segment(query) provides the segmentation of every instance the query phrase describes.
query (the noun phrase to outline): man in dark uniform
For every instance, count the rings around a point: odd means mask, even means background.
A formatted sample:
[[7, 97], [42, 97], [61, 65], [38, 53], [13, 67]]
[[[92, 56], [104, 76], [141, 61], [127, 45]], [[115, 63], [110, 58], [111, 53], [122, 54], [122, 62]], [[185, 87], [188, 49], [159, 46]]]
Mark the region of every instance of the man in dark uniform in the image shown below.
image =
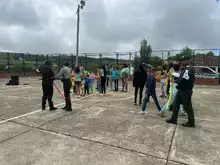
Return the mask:
[[183, 70], [181, 74], [179, 79], [176, 81], [177, 85], [176, 89], [177, 88], [178, 89], [173, 105], [173, 111], [172, 115], [170, 119], [166, 120], [167, 123], [176, 124], [177, 124], [178, 115], [180, 107], [180, 104], [182, 104], [184, 109], [186, 112], [188, 116], [188, 122], [187, 122], [181, 125], [185, 127], [195, 127], [194, 111], [192, 105], [192, 96], [195, 78], [194, 68], [190, 67], [187, 69]]
[[52, 63], [49, 61], [45, 61], [45, 63], [38, 68], [37, 71], [37, 72], [41, 73], [42, 77], [42, 88], [43, 92], [42, 101], [42, 110], [45, 110], [46, 108], [46, 101], [47, 99], [49, 104], [50, 110], [51, 111], [58, 109], [56, 108], [55, 108], [52, 100], [53, 94], [53, 85], [54, 77], [54, 73], [52, 69]]
[[71, 65], [68, 63], [66, 63], [63, 68], [62, 68], [58, 74], [55, 78], [57, 79], [61, 79], [61, 80], [63, 83], [64, 97], [65, 95], [66, 104], [64, 108], [61, 109], [68, 111], [72, 111], [71, 103], [70, 94], [70, 90], [72, 86], [72, 83], [70, 78], [72, 70], [69, 66]]

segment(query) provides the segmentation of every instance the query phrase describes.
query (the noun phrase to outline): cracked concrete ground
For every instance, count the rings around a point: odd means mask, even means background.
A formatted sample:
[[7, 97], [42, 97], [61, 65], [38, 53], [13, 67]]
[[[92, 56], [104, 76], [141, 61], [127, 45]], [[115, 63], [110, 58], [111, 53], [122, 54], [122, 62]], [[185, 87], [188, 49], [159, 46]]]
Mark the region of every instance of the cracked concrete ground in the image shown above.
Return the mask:
[[[72, 97], [74, 112], [66, 112], [59, 109], [65, 104], [55, 90], [54, 101], [59, 108], [56, 112], [44, 111], [40, 111], [41, 93], [41, 86], [39, 80], [31, 78], [21, 80], [26, 83], [30, 83], [30, 86], [8, 87], [4, 86], [5, 80], [0, 80], [0, 121], [0, 165], [82, 165], [88, 164], [101, 165], [178, 165], [184, 164], [197, 165], [218, 165], [220, 161], [219, 153], [220, 151], [220, 115], [219, 111], [220, 101], [220, 90], [218, 86], [196, 86], [194, 90], [193, 99], [193, 103], [196, 116], [196, 128], [184, 128], [180, 126], [169, 125], [164, 122], [165, 119], [158, 116], [155, 105], [151, 102], [149, 106], [149, 113], [147, 116], [138, 114], [140, 108], [133, 105], [133, 88], [128, 93], [114, 92], [108, 92], [106, 96], [93, 95], [83, 99], [77, 100]], [[183, 122], [187, 119], [181, 116], [178, 122]], [[165, 103], [166, 99], [160, 99], [161, 104]], [[59, 87], [61, 87], [60, 82], [56, 82]]]

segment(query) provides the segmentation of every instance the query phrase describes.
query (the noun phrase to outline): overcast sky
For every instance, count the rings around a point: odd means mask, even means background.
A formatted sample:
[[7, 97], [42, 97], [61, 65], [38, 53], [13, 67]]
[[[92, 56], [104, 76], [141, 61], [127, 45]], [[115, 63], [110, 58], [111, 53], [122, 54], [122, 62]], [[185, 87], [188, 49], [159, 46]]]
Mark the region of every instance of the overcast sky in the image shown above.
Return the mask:
[[[167, 49], [182, 48], [186, 46], [197, 48], [220, 48], [220, 4], [216, 3], [216, 0], [86, 0], [86, 7], [81, 11], [80, 34], [80, 52], [93, 52], [138, 51], [141, 39], [146, 38], [152, 46], [153, 50], [158, 49]], [[74, 53], [76, 45], [76, 11], [77, 5], [80, 0], [0, 0], [0, 50], [36, 53]]]

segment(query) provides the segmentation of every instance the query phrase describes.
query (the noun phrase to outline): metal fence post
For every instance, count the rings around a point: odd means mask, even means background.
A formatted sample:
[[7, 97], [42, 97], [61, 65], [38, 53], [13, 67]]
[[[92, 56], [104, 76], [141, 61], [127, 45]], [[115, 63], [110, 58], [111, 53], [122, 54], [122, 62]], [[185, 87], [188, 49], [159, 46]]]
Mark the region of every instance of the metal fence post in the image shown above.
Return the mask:
[[24, 77], [26, 75], [25, 66], [25, 54], [24, 53], [22, 54], [23, 58], [23, 71]]
[[84, 61], [85, 69], [87, 72], [87, 54], [85, 54], [85, 60]]
[[73, 64], [74, 66], [73, 61], [73, 54], [71, 54], [71, 65], [73, 69]]
[[58, 65], [60, 71], [61, 68], [61, 58], [60, 53], [58, 59]]
[[99, 55], [100, 59], [100, 67], [102, 67], [102, 54]]
[[133, 54], [129, 53], [129, 75], [131, 75], [131, 55]]
[[11, 76], [11, 72], [10, 61], [10, 55], [11, 54], [7, 53], [7, 59], [8, 73], [9, 78]]
[[119, 54], [117, 52], [116, 54], [116, 66], [118, 67], [119, 60], [118, 57], [119, 59]]
[[38, 68], [38, 55], [36, 55], [36, 65], [35, 63], [36, 67], [36, 71]]

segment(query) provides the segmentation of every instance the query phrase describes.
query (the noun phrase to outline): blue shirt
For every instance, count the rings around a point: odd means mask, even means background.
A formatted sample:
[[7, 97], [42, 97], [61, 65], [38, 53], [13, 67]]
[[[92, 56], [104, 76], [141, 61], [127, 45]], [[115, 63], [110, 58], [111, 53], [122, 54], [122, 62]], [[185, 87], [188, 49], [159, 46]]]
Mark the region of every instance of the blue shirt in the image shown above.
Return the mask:
[[146, 89], [147, 87], [146, 92], [146, 93], [151, 94], [154, 92], [156, 92], [156, 77], [155, 79], [154, 75], [149, 75], [147, 78]]
[[90, 82], [89, 78], [87, 76], [84, 80], [85, 86], [88, 87]]

